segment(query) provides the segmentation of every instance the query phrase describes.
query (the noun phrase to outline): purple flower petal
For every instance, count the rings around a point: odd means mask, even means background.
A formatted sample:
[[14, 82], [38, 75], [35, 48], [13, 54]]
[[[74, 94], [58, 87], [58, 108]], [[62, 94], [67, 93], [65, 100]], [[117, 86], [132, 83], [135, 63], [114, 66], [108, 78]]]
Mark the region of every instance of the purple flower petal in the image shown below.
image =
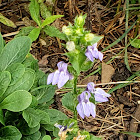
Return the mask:
[[85, 117], [83, 110], [82, 104], [80, 103], [79, 103], [76, 108], [78, 113], [81, 117], [82, 118], [84, 119], [84, 115]]
[[95, 88], [95, 84], [92, 82], [91, 82], [87, 84], [87, 90], [92, 93], [94, 92]]
[[89, 60], [93, 62], [94, 60], [92, 53], [89, 51], [88, 50], [85, 54]]
[[89, 107], [90, 113], [95, 119], [96, 113], [96, 106], [92, 103], [90, 102], [89, 106], [91, 107]]
[[69, 80], [69, 75], [66, 74], [62, 71], [59, 76], [58, 84], [58, 88], [59, 88], [63, 87], [65, 83]]
[[90, 112], [88, 102], [87, 103], [83, 102], [82, 103], [83, 109], [85, 116], [89, 117], [90, 116]]
[[95, 93], [94, 98], [95, 96], [95, 101], [100, 102], [107, 102], [108, 100], [108, 98], [106, 97], [101, 96], [103, 95], [96, 95]]
[[56, 65], [58, 66], [58, 70], [61, 72], [62, 71], [66, 72], [67, 70], [67, 66], [68, 64], [62, 61], [61, 61]]
[[52, 73], [50, 73], [47, 78], [47, 85], [51, 83], [52, 83], [54, 74], [54, 72]]
[[107, 93], [102, 89], [100, 88], [96, 88], [95, 94], [99, 94], [105, 97], [111, 97], [111, 95]]
[[56, 85], [58, 82], [60, 73], [57, 69], [54, 73], [52, 84], [52, 85]]
[[103, 59], [103, 55], [100, 51], [99, 53], [99, 60], [102, 61]]

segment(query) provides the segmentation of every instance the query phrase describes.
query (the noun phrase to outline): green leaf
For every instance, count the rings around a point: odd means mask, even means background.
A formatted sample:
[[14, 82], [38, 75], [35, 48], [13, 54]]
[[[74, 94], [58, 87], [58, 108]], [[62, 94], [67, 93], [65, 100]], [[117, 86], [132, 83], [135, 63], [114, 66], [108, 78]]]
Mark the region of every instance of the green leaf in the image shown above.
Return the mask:
[[67, 55], [69, 58], [69, 60], [73, 67], [76, 71], [78, 75], [79, 75], [82, 69], [81, 68], [84, 63], [86, 59], [86, 57], [84, 53], [82, 52], [77, 51], [73, 52], [74, 51], [70, 52], [69, 52], [64, 55]]
[[16, 91], [11, 94], [4, 99], [0, 104], [0, 109], [5, 109], [15, 112], [23, 111], [24, 110], [31, 104], [32, 100], [32, 95], [28, 92], [24, 90], [19, 90], [17, 91]]
[[49, 135], [45, 135], [47, 136], [44, 136], [42, 140], [51, 140], [51, 137]]
[[0, 99], [2, 97], [9, 85], [11, 80], [11, 74], [7, 71], [2, 71], [4, 72], [0, 72]]
[[14, 126], [6, 126], [0, 129], [0, 140], [20, 140], [22, 136], [19, 130]]
[[22, 114], [24, 119], [25, 119], [28, 124], [29, 127], [31, 128], [35, 127], [39, 124], [41, 123], [42, 124], [47, 124], [51, 121], [50, 120], [48, 113], [47, 113], [44, 111], [38, 109], [36, 110], [32, 108], [27, 108], [29, 109], [24, 110]]
[[34, 28], [29, 34], [28, 36], [31, 38], [32, 42], [36, 40], [39, 36], [40, 32], [41, 29], [39, 28]]
[[34, 82], [35, 78], [35, 75], [34, 70], [30, 69], [26, 69], [26, 70], [21, 78], [13, 85], [9, 87], [8, 88], [5, 93], [3, 97], [3, 98], [7, 96], [11, 93], [17, 90], [24, 90], [29, 91], [29, 90], [32, 86]]
[[63, 96], [62, 101], [62, 105], [68, 109], [70, 109], [72, 111], [76, 110], [75, 109], [75, 99], [72, 94], [72, 92], [69, 92]]
[[135, 39], [135, 40], [130, 42], [131, 45], [136, 48], [140, 48], [140, 39]]
[[23, 136], [21, 140], [39, 140], [41, 136], [41, 135], [40, 131], [37, 131], [37, 132], [31, 135], [25, 136]]
[[1, 53], [5, 45], [5, 41], [4, 41], [2, 36], [0, 32], [0, 53]]
[[15, 64], [10, 65], [6, 70], [10, 72], [11, 74], [11, 79], [10, 86], [15, 84], [23, 75], [25, 71], [25, 68], [23, 64], [19, 63], [15, 63]]
[[6, 45], [3, 50], [0, 56], [0, 71], [3, 71], [4, 70], [9, 66], [14, 63], [22, 62], [25, 58], [29, 51], [31, 46], [31, 42], [30, 38], [26, 36], [21, 36], [23, 37], [18, 37], [14, 39], [7, 44]]
[[6, 25], [11, 27], [16, 28], [16, 25], [10, 20], [4, 16], [0, 13], [0, 22]]
[[94, 34], [94, 37], [92, 41], [91, 40], [91, 45], [94, 44], [99, 41], [103, 38], [105, 37], [103, 36], [98, 36]]
[[26, 58], [23, 63], [26, 68], [30, 68], [36, 71], [40, 70], [39, 69], [38, 62], [38, 60], [33, 57], [32, 54], [28, 54]]
[[40, 8], [41, 16], [45, 19], [53, 14], [51, 12], [43, 2], [40, 3]]
[[55, 15], [51, 16], [45, 19], [41, 25], [41, 27], [43, 27], [53, 22], [58, 18], [63, 17], [63, 15]]
[[56, 27], [47, 25], [46, 27], [45, 25], [45, 28], [43, 30], [46, 34], [52, 37], [57, 37], [63, 40], [66, 40], [66, 35], [58, 30]]
[[82, 64], [81, 69], [82, 71], [86, 71], [90, 69], [93, 65], [93, 62], [91, 61], [86, 61]]
[[20, 121], [17, 126], [20, 131], [23, 135], [31, 135], [37, 132], [40, 128], [40, 124], [33, 128], [30, 128], [28, 125], [25, 121], [26, 120], [21, 120], [20, 118]]
[[53, 125], [59, 121], [60, 120], [64, 120], [68, 118], [65, 114], [55, 109], [45, 109], [47, 110], [43, 110], [47, 112], [50, 118], [50, 124], [54, 124]]
[[5, 125], [4, 118], [3, 111], [4, 110], [0, 109], [0, 123], [4, 125]]
[[29, 109], [24, 110], [22, 114], [23, 117], [28, 124], [29, 127], [31, 128], [35, 127], [40, 124], [40, 119], [36, 110], [32, 108], [27, 108]]
[[28, 34], [36, 27], [30, 26], [26, 27], [21, 28], [21, 29], [17, 35], [14, 37], [26, 36], [30, 35]]
[[31, 0], [29, 7], [30, 13], [33, 20], [40, 26], [41, 24], [40, 16], [39, 12], [40, 8], [39, 10], [39, 5], [37, 1], [38, 0]]
[[56, 90], [55, 86], [51, 85], [48, 85], [48, 87], [40, 90], [39, 94], [35, 97], [37, 98], [39, 104], [41, 104], [45, 102], [48, 102], [54, 97], [55, 93], [55, 88]]
[[132, 135], [133, 136], [140, 137], [140, 133], [128, 132], [122, 132], [120, 133]]
[[102, 138], [94, 136], [95, 135], [90, 135], [90, 140], [102, 140]]

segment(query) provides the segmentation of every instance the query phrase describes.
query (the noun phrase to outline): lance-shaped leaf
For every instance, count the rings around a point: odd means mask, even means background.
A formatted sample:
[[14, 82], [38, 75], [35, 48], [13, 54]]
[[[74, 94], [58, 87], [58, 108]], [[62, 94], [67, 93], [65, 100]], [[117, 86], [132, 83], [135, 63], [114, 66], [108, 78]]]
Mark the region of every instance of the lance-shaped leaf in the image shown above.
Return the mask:
[[0, 109], [6, 109], [10, 111], [17, 112], [23, 111], [24, 110], [31, 104], [32, 100], [32, 95], [28, 92], [24, 90], [20, 90], [16, 91], [11, 94], [4, 99], [0, 104]]
[[6, 25], [11, 27], [16, 28], [16, 25], [10, 20], [4, 16], [0, 13], [0, 22]]
[[58, 18], [63, 17], [63, 15], [54, 15], [52, 16], [51, 16], [45, 19], [43, 23], [42, 22], [41, 27], [43, 27], [53, 22]]
[[34, 28], [30, 33], [28, 36], [31, 38], [32, 42], [36, 40], [39, 36], [40, 32], [40, 28]]
[[40, 22], [41, 24], [39, 9], [40, 11], [39, 6], [39, 5], [37, 1], [38, 0], [31, 0], [29, 7], [30, 13], [33, 20], [40, 26]]
[[30, 38], [26, 36], [21, 36], [23, 37], [18, 37], [14, 39], [7, 44], [6, 45], [3, 50], [0, 56], [0, 71], [3, 71], [4, 70], [9, 66], [14, 63], [22, 62], [25, 58], [29, 51], [31, 46], [31, 42]]

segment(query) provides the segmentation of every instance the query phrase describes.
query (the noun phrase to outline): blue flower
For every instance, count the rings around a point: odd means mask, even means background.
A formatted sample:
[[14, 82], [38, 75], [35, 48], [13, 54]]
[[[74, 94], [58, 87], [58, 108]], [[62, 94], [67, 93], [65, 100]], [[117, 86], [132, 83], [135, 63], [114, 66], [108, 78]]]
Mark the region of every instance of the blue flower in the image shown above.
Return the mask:
[[95, 101], [100, 102], [107, 102], [108, 101], [108, 97], [111, 97], [111, 95], [105, 92], [103, 89], [99, 88], [95, 88], [95, 84], [92, 82], [91, 82], [87, 84], [87, 90], [94, 95], [95, 99]]
[[98, 51], [97, 47], [97, 43], [93, 44], [92, 46], [88, 46], [87, 49], [86, 53], [85, 54], [89, 60], [93, 62], [95, 58], [100, 60], [101, 62], [103, 59], [103, 54], [99, 51]]
[[79, 115], [84, 119], [85, 116], [89, 117], [90, 115], [90, 114], [95, 118], [96, 115], [95, 106], [92, 102], [89, 101], [89, 99], [91, 95], [88, 91], [85, 91], [81, 93], [78, 97], [78, 98], [79, 103], [76, 108], [78, 112]]
[[71, 74], [67, 71], [67, 65], [69, 64], [67, 64], [62, 61], [57, 64], [58, 70], [57, 70], [54, 72], [49, 74], [47, 80], [47, 84], [53, 83], [52, 84], [52, 85], [56, 85], [57, 83], [58, 87], [59, 88], [60, 88], [64, 86], [64, 85], [67, 81], [72, 79], [73, 78]]

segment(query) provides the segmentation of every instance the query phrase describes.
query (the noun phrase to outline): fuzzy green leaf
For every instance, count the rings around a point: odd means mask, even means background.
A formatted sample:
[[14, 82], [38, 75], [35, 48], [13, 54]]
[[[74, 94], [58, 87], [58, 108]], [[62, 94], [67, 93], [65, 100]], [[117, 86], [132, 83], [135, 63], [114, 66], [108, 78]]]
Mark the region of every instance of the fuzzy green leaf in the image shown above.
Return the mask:
[[30, 13], [33, 20], [40, 26], [41, 25], [40, 22], [41, 24], [40, 16], [39, 10], [40, 11], [39, 5], [37, 1], [38, 0], [31, 0], [29, 7]]
[[29, 51], [31, 46], [31, 42], [30, 38], [26, 36], [21, 36], [23, 37], [18, 37], [14, 39], [7, 44], [6, 45], [3, 50], [1, 54], [0, 55], [0, 71], [3, 71], [4, 70], [9, 66], [14, 63], [22, 62], [25, 58]]
[[63, 15], [55, 15], [51, 16], [45, 19], [41, 25], [41, 27], [43, 27], [47, 25], [52, 23], [53, 22], [58, 18], [63, 17]]
[[17, 91], [16, 91], [11, 94], [4, 99], [0, 104], [0, 109], [6, 109], [10, 111], [17, 112], [25, 110], [30, 105], [32, 101], [32, 95], [28, 92], [24, 90], [19, 90]]
[[39, 28], [34, 28], [30, 33], [28, 36], [31, 38], [32, 42], [36, 40], [39, 36], [40, 32], [41, 29]]
[[58, 30], [56, 27], [47, 25], [47, 27], [46, 25], [44, 29], [43, 29], [47, 35], [48, 35], [52, 37], [57, 37], [63, 40], [66, 40], [66, 35]]

